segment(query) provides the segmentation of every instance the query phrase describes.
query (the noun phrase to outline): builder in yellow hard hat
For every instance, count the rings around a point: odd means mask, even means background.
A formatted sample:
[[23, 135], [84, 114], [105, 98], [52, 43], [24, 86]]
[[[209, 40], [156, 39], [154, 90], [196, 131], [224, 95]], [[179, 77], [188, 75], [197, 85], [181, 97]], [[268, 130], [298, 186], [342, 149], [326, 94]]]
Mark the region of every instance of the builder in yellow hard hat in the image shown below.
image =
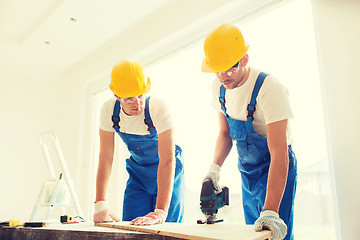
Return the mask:
[[236, 26], [229, 24], [222, 24], [207, 35], [204, 44], [205, 57], [202, 64], [202, 71], [214, 73], [216, 78], [213, 83], [214, 106], [219, 112], [219, 119], [220, 129], [216, 143], [216, 147], [213, 162], [207, 175], [204, 180], [211, 178], [217, 191], [222, 191], [218, 183], [220, 170], [235, 141], [238, 154], [238, 166], [242, 179], [242, 190], [243, 205], [246, 224], [254, 224], [255, 230], [270, 229], [274, 239], [293, 239], [293, 210], [297, 179], [297, 162], [291, 146], [292, 141], [289, 128], [288, 119], [293, 117], [289, 102], [287, 89], [273, 76], [249, 66], [248, 46], [241, 32]]
[[149, 78], [145, 78], [142, 67], [139, 62], [123, 60], [112, 68], [110, 90], [114, 93], [114, 97], [105, 102], [101, 110], [99, 136], [100, 134], [100, 150], [96, 186], [96, 194], [94, 222], [106, 222], [116, 220], [120, 220], [110, 208], [107, 201], [106, 190], [113, 162], [114, 146], [114, 138], [115, 132], [119, 135], [127, 147], [131, 155], [126, 161], [126, 168], [129, 175], [124, 195], [122, 220], [135, 225], [146, 225], [159, 224], [165, 222], [182, 222], [183, 218], [184, 192], [183, 161], [181, 148], [174, 143], [173, 123], [169, 111], [161, 100], [147, 95], [150, 90], [151, 83]]

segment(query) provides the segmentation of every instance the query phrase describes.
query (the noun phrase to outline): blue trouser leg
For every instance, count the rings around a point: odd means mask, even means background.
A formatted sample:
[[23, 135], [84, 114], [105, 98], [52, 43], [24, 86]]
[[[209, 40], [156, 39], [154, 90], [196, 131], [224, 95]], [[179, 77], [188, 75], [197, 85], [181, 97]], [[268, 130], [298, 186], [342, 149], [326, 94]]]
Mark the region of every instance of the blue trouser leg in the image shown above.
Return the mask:
[[182, 172], [175, 175], [174, 184], [174, 190], [172, 194], [172, 198], [170, 204], [168, 215], [166, 222], [183, 222], [184, 208], [184, 195], [185, 191], [184, 182], [184, 178], [183, 169], [181, 168], [177, 168], [176, 171]]
[[[246, 224], [254, 224], [254, 223], [260, 215], [260, 213], [264, 204], [266, 191], [267, 178], [265, 178], [260, 181], [256, 180], [256, 181], [249, 179], [242, 175], [243, 187], [242, 193], [243, 195], [243, 203], [245, 219]], [[290, 164], [286, 187], [279, 210], [279, 217], [284, 221], [287, 226], [287, 234], [284, 240], [290, 240], [294, 239], [293, 226], [294, 205], [294, 201], [296, 189], [297, 181], [297, 171], [293, 164]], [[296, 159], [294, 155], [289, 154], [290, 161], [296, 165]]]
[[123, 218], [122, 216], [123, 221], [130, 221], [138, 217], [144, 216], [150, 212], [154, 211], [155, 207], [156, 195], [155, 197], [143, 191], [139, 190], [132, 189], [132, 188], [128, 186], [126, 190], [124, 195], [123, 210]]
[[287, 240], [291, 240], [294, 239], [293, 227], [294, 205], [295, 194], [296, 192], [297, 178], [296, 169], [293, 168], [289, 170], [289, 172], [287, 182], [287, 184], [279, 210], [279, 215], [281, 219], [283, 219], [287, 226], [287, 234], [285, 238], [283, 239]]
[[[139, 190], [135, 190], [128, 186], [125, 192], [123, 207], [123, 221], [130, 221], [137, 217], [144, 216], [150, 212], [154, 211], [156, 203], [156, 196], [157, 195], [153, 196], [143, 191]], [[184, 206], [184, 198], [183, 191], [179, 191], [173, 194], [168, 212], [168, 216], [165, 222], [183, 222]]]
[[185, 193], [184, 174], [183, 159], [181, 147], [177, 146], [176, 147], [175, 155], [176, 159], [176, 166], [175, 171], [174, 186], [171, 200], [167, 218], [165, 222], [183, 222], [184, 208], [184, 197]]
[[[157, 187], [150, 184], [145, 184], [136, 174], [136, 170], [140, 167], [129, 160], [127, 168], [130, 177], [127, 183], [127, 186], [124, 194], [123, 213], [123, 220], [128, 221], [132, 220], [137, 217], [146, 215], [150, 212], [154, 211], [156, 204], [157, 191]], [[177, 150], [176, 159], [177, 157], [175, 172], [174, 185], [170, 205], [168, 210], [168, 214], [166, 222], [183, 222], [184, 208], [184, 192], [185, 192], [183, 164], [181, 158], [181, 151]], [[156, 182], [156, 179], [152, 179], [152, 181]]]

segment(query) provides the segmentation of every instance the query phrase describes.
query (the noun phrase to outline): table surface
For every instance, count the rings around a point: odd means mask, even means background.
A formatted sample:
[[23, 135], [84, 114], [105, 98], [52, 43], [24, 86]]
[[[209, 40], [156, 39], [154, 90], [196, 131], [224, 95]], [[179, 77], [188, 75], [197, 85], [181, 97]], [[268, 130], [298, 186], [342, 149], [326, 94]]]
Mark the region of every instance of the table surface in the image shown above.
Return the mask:
[[56, 239], [62, 240], [79, 239], [95, 240], [100, 239], [137, 239], [168, 240], [191, 239], [195, 240], [216, 239], [223, 239], [230, 240], [234, 239], [255, 240], [260, 240], [270, 238], [270, 231], [254, 232], [252, 225], [228, 224], [220, 223], [209, 225], [177, 223], [168, 223], [150, 226], [133, 226], [126, 222], [102, 223], [95, 226], [93, 222], [82, 222], [84, 223], [63, 224], [59, 223], [55, 224], [50, 224], [46, 227], [36, 228], [18, 227], [14, 228], [6, 227], [0, 227], [0, 239], [16, 239], [20, 240], [35, 239], [39, 240]]

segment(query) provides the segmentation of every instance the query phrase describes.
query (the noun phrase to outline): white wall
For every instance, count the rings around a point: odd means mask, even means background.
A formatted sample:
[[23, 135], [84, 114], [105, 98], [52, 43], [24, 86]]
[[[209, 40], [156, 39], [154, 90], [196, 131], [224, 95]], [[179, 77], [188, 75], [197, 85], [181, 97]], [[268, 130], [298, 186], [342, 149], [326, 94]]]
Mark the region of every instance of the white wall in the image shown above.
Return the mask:
[[[360, 131], [359, 120], [360, 115], [358, 103], [360, 103], [360, 97], [359, 93], [360, 85], [358, 70], [360, 51], [359, 43], [360, 41], [360, 29], [357, 25], [360, 21], [360, 1], [354, 0], [313, 0], [314, 6], [314, 12], [317, 22], [316, 29], [320, 63], [320, 76], [323, 88], [323, 96], [327, 113], [328, 140], [330, 157], [330, 163], [333, 167], [333, 171], [338, 204], [338, 212], [340, 232], [338, 232], [338, 239], [350, 240], [359, 239], [360, 231], [358, 225], [360, 210], [360, 191], [358, 185], [360, 181], [359, 166], [360, 154], [359, 141], [358, 139]], [[306, 63], [304, 63], [304, 68], [306, 71]]]
[[[45, 179], [49, 178], [49, 173], [39, 145], [39, 136], [40, 132], [50, 129], [60, 133], [64, 126], [61, 124], [62, 114], [61, 102], [64, 95], [62, 91], [62, 82], [58, 81], [49, 81], [45, 78], [31, 78], [18, 74], [6, 72], [6, 69], [1, 69], [0, 92], [0, 107], [1, 111], [0, 130], [0, 220], [14, 219], [24, 219], [28, 220], [37, 197], [42, 183]], [[60, 140], [64, 140], [63, 136], [60, 134]]]

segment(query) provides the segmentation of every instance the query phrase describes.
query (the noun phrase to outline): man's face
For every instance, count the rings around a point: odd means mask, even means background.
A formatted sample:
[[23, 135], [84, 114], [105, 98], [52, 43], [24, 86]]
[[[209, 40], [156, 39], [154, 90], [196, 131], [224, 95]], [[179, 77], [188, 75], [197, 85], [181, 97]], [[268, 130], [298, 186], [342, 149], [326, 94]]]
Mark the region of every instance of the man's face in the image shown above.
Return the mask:
[[222, 72], [220, 72], [216, 73], [216, 75], [219, 80], [223, 85], [226, 89], [231, 89], [235, 88], [239, 86], [242, 79], [242, 75], [240, 70], [239, 72], [239, 66], [231, 68], [229, 70]]
[[248, 54], [244, 54], [246, 55], [239, 61], [237, 67], [236, 65], [228, 70], [223, 72], [219, 72], [215, 74], [219, 80], [226, 89], [233, 89], [240, 86], [245, 83], [249, 75], [250, 69], [247, 65], [248, 63]]
[[121, 98], [115, 95], [115, 96], [120, 102], [124, 112], [128, 115], [132, 116], [139, 115], [142, 113], [145, 107], [145, 99], [146, 99], [145, 95], [141, 95], [134, 97], [125, 98]]

